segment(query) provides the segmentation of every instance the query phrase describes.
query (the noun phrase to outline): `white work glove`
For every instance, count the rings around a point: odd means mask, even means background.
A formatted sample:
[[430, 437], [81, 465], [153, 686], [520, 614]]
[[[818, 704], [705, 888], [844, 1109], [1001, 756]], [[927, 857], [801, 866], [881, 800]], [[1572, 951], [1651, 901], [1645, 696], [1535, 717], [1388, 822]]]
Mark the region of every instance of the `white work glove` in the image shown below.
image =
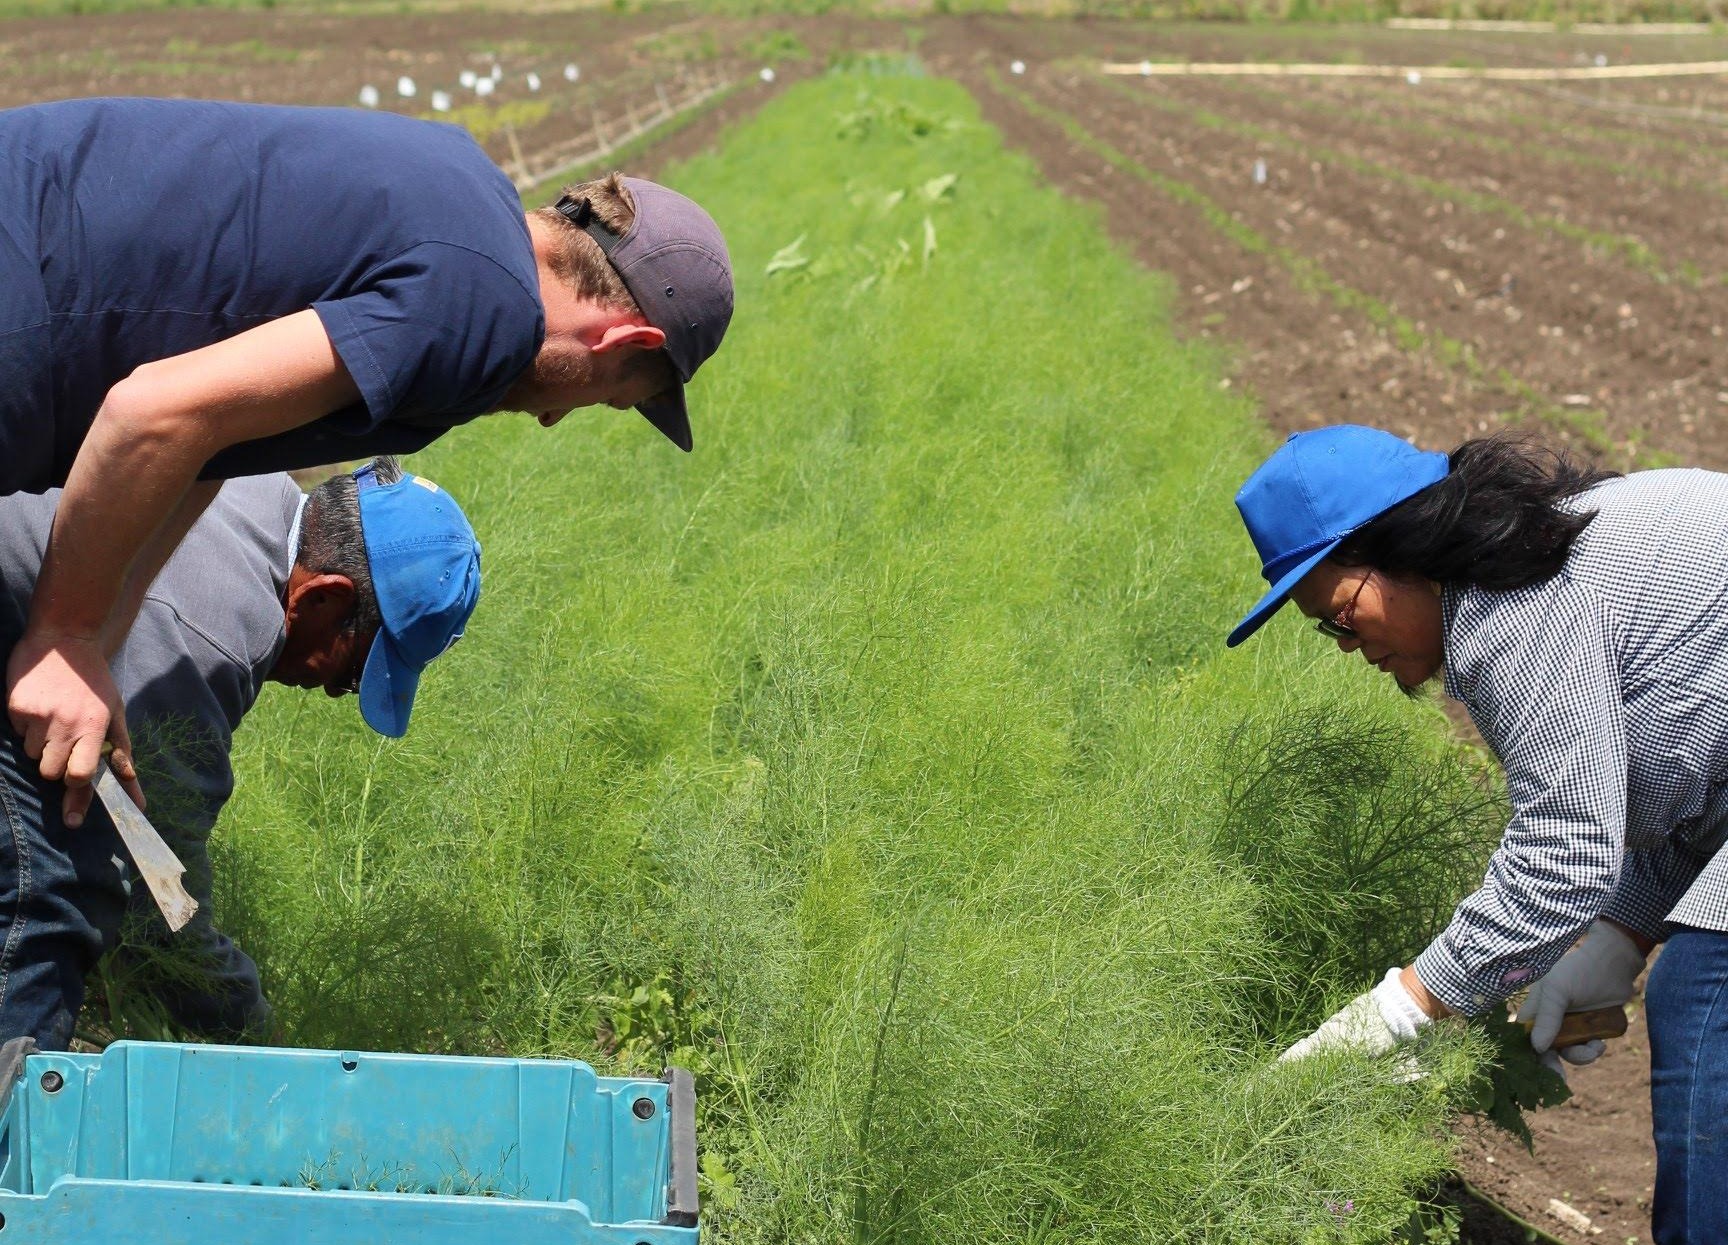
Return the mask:
[[[1531, 1024], [1530, 1039], [1534, 1051], [1548, 1052], [1567, 1013], [1623, 1005], [1633, 996], [1635, 980], [1646, 964], [1644, 956], [1626, 933], [1611, 923], [1599, 919], [1593, 922], [1583, 939], [1560, 959], [1553, 969], [1531, 988], [1515, 1019]], [[1559, 1049], [1559, 1056], [1579, 1066], [1596, 1060], [1607, 1047], [1601, 1039]]]
[[1294, 1044], [1279, 1057], [1281, 1061], [1299, 1059], [1320, 1050], [1353, 1048], [1372, 1055], [1384, 1054], [1400, 1042], [1412, 1039], [1432, 1021], [1411, 996], [1400, 980], [1402, 969], [1396, 967], [1389, 970], [1378, 986], [1354, 999], [1307, 1036]]

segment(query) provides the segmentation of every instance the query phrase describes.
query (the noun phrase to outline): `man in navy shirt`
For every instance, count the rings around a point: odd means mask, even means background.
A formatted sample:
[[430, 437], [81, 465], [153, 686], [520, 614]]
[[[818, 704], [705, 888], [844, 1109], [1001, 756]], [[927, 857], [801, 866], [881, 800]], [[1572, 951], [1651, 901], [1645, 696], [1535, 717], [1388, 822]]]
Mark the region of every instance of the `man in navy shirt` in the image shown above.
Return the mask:
[[[378, 732], [397, 737], [406, 731], [420, 670], [459, 638], [479, 598], [479, 547], [463, 512], [441, 489], [385, 460], [333, 477], [307, 497], [285, 473], [233, 481], [222, 489], [153, 582], [112, 665], [156, 800], [153, 823], [180, 855], [200, 911], [186, 928], [171, 937], [141, 883], [128, 879], [125, 848], [100, 804], [80, 829], [65, 827], [55, 786], [36, 777], [16, 732], [0, 729], [0, 1024], [0, 1040], [29, 1035], [44, 1049], [65, 1049], [83, 997], [84, 977], [104, 949], [115, 944], [129, 909], [134, 915], [128, 946], [159, 944], [174, 969], [153, 993], [174, 1021], [195, 1033], [221, 1039], [264, 1036], [270, 1020], [254, 962], [212, 924], [207, 836], [234, 785], [229, 755], [233, 734], [268, 680], [339, 696], [357, 690], [362, 717]], [[24, 625], [58, 500], [51, 494], [0, 497], [0, 640], [15, 635]]]
[[420, 448], [449, 428], [496, 409], [527, 410], [549, 428], [574, 406], [635, 407], [684, 450], [691, 444], [682, 386], [718, 346], [733, 310], [730, 262], [719, 230], [695, 203], [651, 182], [613, 177], [571, 188], [556, 206], [524, 215], [511, 184], [462, 130], [383, 114], [186, 101], [78, 100], [0, 112], [0, 494], [65, 487], [26, 627], [7, 662], [8, 715], [46, 780], [64, 780], [67, 822], [80, 821], [104, 737], [115, 743], [114, 770], [138, 795], [122, 703], [103, 655], [128, 628], [149, 583], [225, 478]]

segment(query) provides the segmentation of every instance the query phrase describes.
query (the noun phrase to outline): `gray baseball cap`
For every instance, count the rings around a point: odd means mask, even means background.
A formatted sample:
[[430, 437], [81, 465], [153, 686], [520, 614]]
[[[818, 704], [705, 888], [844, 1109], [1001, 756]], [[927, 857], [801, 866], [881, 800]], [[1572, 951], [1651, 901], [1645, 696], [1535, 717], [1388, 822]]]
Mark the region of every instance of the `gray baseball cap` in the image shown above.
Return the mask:
[[651, 181], [628, 177], [620, 179], [635, 203], [635, 218], [623, 236], [611, 233], [594, 216], [588, 200], [565, 194], [552, 206], [596, 241], [647, 319], [666, 335], [665, 349], [679, 382], [636, 408], [657, 428], [686, 453], [693, 447], [683, 386], [718, 348], [732, 316], [734, 299], [732, 267], [723, 237], [709, 214], [688, 197]]

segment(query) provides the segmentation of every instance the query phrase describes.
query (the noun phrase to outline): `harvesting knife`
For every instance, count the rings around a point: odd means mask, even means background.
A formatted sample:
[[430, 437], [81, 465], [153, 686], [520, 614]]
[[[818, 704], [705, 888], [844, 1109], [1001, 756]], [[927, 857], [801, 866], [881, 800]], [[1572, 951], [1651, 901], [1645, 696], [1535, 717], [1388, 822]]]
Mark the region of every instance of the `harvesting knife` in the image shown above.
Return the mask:
[[[1619, 1038], [1627, 1032], [1628, 1022], [1624, 1008], [1619, 1005], [1604, 1008], [1566, 1013], [1556, 1036], [1550, 1045], [1550, 1049], [1558, 1049], [1599, 1039]], [[1524, 1022], [1523, 1026], [1527, 1031], [1533, 1027], [1532, 1023]]]
[[105, 757], [99, 762], [95, 784], [96, 793], [109, 814], [139, 872], [149, 889], [171, 932], [179, 932], [192, 918], [200, 907], [181, 882], [186, 868], [115, 778]]

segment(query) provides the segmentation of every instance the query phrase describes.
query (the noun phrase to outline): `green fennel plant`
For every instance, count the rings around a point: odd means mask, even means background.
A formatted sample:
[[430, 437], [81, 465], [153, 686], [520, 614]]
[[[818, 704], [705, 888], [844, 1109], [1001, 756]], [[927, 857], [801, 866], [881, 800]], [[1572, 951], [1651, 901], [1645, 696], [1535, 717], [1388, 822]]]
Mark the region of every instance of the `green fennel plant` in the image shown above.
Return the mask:
[[[724, 145], [668, 175], [712, 210], [729, 237], [741, 311], [723, 352], [692, 387], [697, 453], [673, 454], [631, 413], [578, 411], [553, 432], [502, 416], [443, 441], [412, 464], [461, 498], [484, 542], [485, 594], [462, 646], [428, 674], [407, 739], [379, 746], [350, 712], [272, 691], [240, 735], [238, 791], [218, 834], [218, 916], [260, 960], [289, 1037], [318, 1044], [586, 1057], [607, 1071], [675, 1055], [700, 1073], [706, 1233], [716, 1242], [1009, 1240], [1255, 1242], [1373, 1241], [1400, 1231], [1447, 1157], [1441, 1130], [1484, 1050], [1469, 1034], [1442, 1038], [1422, 1056], [1435, 1075], [1413, 1086], [1393, 1064], [1346, 1055], [1270, 1068], [1279, 1042], [1363, 987], [1389, 950], [1372, 928], [1393, 912], [1429, 929], [1449, 901], [1422, 872], [1441, 859], [1456, 890], [1491, 836], [1492, 809], [1431, 706], [1407, 704], [1293, 625], [1271, 625], [1249, 653], [1224, 651], [1222, 633], [1258, 588], [1230, 496], [1268, 445], [1244, 403], [1220, 393], [1211, 358], [1172, 338], [1166, 286], [1109, 243], [1094, 213], [1041, 186], [954, 84], [917, 76], [841, 72], [791, 88]], [[941, 245], [883, 280], [863, 281], [928, 219]], [[807, 266], [769, 276], [769, 259], [801, 234]]]

